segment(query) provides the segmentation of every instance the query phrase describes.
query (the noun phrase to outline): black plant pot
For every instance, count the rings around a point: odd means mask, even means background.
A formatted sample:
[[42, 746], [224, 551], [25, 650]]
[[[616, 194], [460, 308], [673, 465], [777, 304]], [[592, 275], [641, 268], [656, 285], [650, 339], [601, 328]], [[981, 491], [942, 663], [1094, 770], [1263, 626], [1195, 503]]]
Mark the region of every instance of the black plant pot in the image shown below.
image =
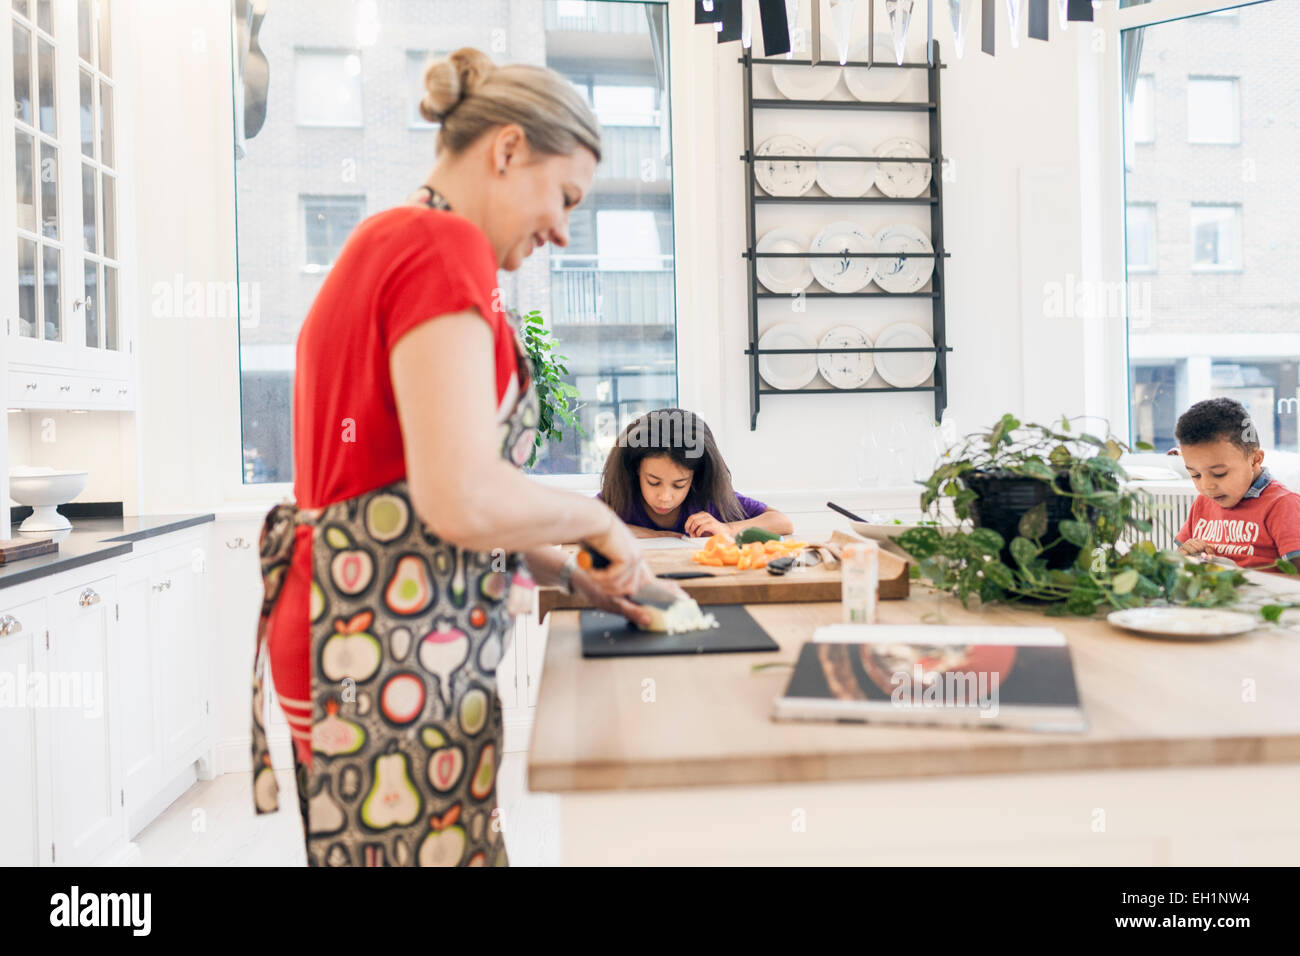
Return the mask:
[[[1013, 474], [994, 472], [969, 472], [961, 478], [978, 496], [971, 504], [970, 511], [974, 526], [991, 529], [1001, 535], [1005, 543], [1000, 555], [1002, 562], [1013, 569], [1018, 567], [1009, 547], [1012, 539], [1019, 535], [1019, 520], [1029, 510], [1041, 502], [1046, 502], [1047, 530], [1042, 540], [1051, 541], [1059, 536], [1058, 522], [1073, 518], [1070, 497], [1053, 493], [1045, 481]], [[1077, 560], [1080, 548], [1067, 541], [1062, 541], [1043, 552], [1049, 569], [1067, 569]], [[1056, 486], [1063, 491], [1069, 492], [1069, 477], [1063, 473], [1056, 478]]]

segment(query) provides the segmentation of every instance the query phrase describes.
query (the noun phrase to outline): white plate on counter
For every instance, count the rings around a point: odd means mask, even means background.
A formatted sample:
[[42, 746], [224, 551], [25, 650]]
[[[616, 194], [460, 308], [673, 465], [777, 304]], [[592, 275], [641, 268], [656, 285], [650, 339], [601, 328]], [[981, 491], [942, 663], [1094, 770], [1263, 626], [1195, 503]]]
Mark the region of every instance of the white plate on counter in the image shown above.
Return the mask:
[[[882, 163], [877, 164], [875, 184], [884, 195], [895, 198], [915, 198], [921, 196], [929, 186], [932, 174], [930, 162]], [[878, 144], [871, 155], [879, 157], [890, 157], [928, 159], [930, 154], [922, 145], [913, 140], [905, 138], [895, 138]]]
[[[868, 162], [818, 162], [815, 182], [830, 196], [852, 198], [863, 196], [873, 185], [877, 173], [876, 164]], [[818, 156], [859, 156], [866, 155], [858, 144], [848, 139], [835, 137], [822, 141], [815, 150]]]
[[1263, 622], [1252, 615], [1222, 609], [1175, 607], [1141, 607], [1114, 611], [1107, 615], [1108, 622], [1116, 627], [1150, 636], [1178, 640], [1214, 639], [1239, 635], [1263, 626]]
[[929, 240], [922, 231], [908, 224], [894, 224], [884, 228], [874, 237], [876, 249], [881, 252], [894, 252], [920, 254], [896, 258], [877, 258], [873, 278], [882, 289], [891, 293], [907, 293], [919, 291], [929, 280], [934, 270], [933, 249]]
[[[823, 378], [834, 387], [842, 389], [862, 388], [874, 372], [872, 353], [855, 353], [824, 354], [817, 356], [818, 368]], [[844, 325], [832, 328], [823, 335], [819, 343], [819, 348], [852, 348], [861, 347], [870, 348], [872, 344], [868, 336], [857, 327]]]
[[[759, 374], [772, 387], [785, 390], [804, 388], [817, 376], [816, 356], [812, 353], [789, 355], [759, 355]], [[815, 348], [813, 339], [796, 323], [779, 323], [765, 331], [759, 341], [759, 349], [790, 349]]]
[[[898, 100], [906, 88], [908, 71], [897, 67], [891, 36], [885, 33], [875, 33], [874, 38], [874, 55], [872, 67], [844, 67], [844, 76], [847, 87], [856, 99], [867, 102], [890, 102]], [[850, 62], [864, 62], [868, 60], [869, 38], [863, 37], [851, 47], [848, 58]]]
[[[794, 293], [805, 289], [814, 279], [808, 258], [756, 258], [756, 271], [758, 279], [768, 290], [778, 293]], [[808, 251], [808, 241], [803, 235], [791, 229], [782, 228], [767, 233], [757, 242], [756, 251], [766, 253], [791, 253]]]
[[[838, 45], [824, 32], [821, 36], [821, 59], [832, 61], [830, 66], [790, 65], [775, 65], [772, 69], [772, 78], [779, 92], [789, 100], [823, 100], [836, 86], [843, 70], [838, 64]], [[810, 30], [798, 30], [794, 34], [798, 42], [792, 45], [793, 59], [810, 59], [811, 47]]]
[[786, 155], [807, 156], [810, 160], [772, 161], [755, 160], [755, 178], [761, 188], [772, 196], [785, 197], [799, 197], [811, 188], [817, 177], [817, 165], [811, 161], [815, 151], [804, 139], [791, 134], [778, 134], [763, 141], [755, 150], [756, 157], [771, 155]]
[[[875, 352], [875, 369], [887, 383], [897, 388], [911, 388], [923, 384], [933, 371], [936, 360], [936, 352]], [[908, 322], [902, 322], [889, 326], [880, 333], [876, 340], [876, 348], [910, 348], [917, 347], [933, 349], [934, 343], [930, 336], [920, 327]]]
[[811, 260], [811, 269], [818, 282], [829, 291], [842, 294], [856, 292], [866, 287], [874, 278], [879, 260], [869, 256], [846, 255], [849, 253], [869, 253], [877, 250], [877, 239], [855, 222], [841, 221], [826, 226], [813, 238], [810, 251], [818, 253], [847, 253], [841, 258], [815, 258]]

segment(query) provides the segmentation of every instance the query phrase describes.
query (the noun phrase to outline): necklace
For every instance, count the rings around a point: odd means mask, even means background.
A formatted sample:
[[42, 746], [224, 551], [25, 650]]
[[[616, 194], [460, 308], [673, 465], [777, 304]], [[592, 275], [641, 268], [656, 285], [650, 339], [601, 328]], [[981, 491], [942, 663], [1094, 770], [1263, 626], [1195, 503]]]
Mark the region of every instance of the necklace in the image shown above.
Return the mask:
[[431, 187], [427, 185], [421, 185], [417, 191], [426, 194], [420, 201], [429, 207], [446, 211], [451, 211], [451, 206], [447, 199]]

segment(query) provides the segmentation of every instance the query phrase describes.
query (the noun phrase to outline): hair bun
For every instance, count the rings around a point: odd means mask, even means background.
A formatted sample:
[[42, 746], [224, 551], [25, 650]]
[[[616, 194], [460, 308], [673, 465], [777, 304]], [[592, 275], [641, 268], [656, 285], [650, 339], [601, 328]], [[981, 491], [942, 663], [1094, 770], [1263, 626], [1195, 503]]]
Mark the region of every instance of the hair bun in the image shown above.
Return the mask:
[[464, 47], [439, 60], [430, 63], [426, 68], [424, 75], [425, 94], [419, 105], [419, 112], [426, 121], [433, 123], [441, 123], [469, 96], [479, 88], [496, 68], [491, 59], [484, 53], [472, 47]]

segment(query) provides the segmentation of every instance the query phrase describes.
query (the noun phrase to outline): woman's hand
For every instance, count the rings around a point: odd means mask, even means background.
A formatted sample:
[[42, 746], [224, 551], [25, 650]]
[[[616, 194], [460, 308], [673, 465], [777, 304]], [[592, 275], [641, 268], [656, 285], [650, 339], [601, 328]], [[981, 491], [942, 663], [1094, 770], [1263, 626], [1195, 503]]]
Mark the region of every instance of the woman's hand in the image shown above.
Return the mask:
[[689, 515], [684, 524], [684, 528], [687, 535], [691, 537], [706, 537], [715, 534], [730, 534], [730, 527], [707, 512], [702, 511]]
[[609, 511], [609, 522], [605, 531], [585, 539], [585, 543], [609, 561], [609, 565], [601, 569], [592, 568], [587, 570], [588, 577], [603, 593], [612, 597], [618, 597], [633, 593], [654, 577], [644, 563], [640, 546], [631, 531], [613, 512]]
[[[651, 625], [651, 608], [637, 604], [622, 596], [613, 596], [606, 593], [591, 579], [591, 573], [582, 569], [574, 571], [571, 581], [571, 586], [574, 592], [581, 595], [593, 607], [613, 613], [622, 615], [642, 629], [648, 629]], [[682, 598], [689, 596], [678, 584], [670, 579], [653, 579], [658, 586]]]

